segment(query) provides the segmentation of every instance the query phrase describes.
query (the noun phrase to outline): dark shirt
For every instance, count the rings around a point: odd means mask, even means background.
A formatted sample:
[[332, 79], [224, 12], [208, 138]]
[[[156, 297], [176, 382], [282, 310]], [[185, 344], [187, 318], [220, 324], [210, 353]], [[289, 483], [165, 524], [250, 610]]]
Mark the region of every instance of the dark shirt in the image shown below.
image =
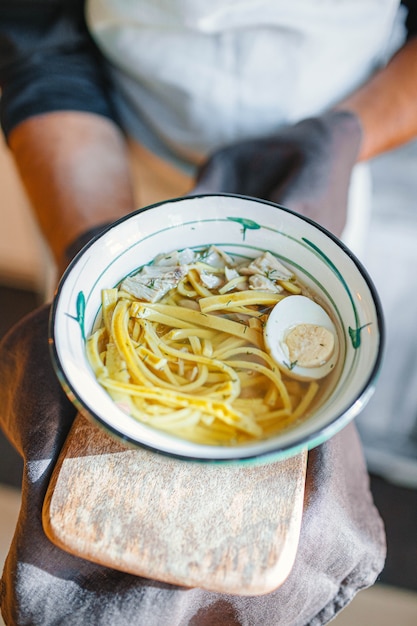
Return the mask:
[[1, 125], [6, 137], [14, 126], [31, 115], [61, 110], [87, 111], [115, 119], [111, 98], [111, 85], [107, 74], [106, 63], [89, 35], [84, 18], [84, 0], [0, 0], [0, 84], [2, 91], [0, 115]]
[[[87, 111], [108, 117], [118, 122], [112, 102], [112, 88], [107, 69], [107, 63], [90, 36], [84, 18], [84, 0], [0, 0], [0, 85], [2, 92], [0, 103], [0, 122], [6, 138], [14, 127], [29, 116], [59, 110]], [[409, 12], [406, 24], [409, 37], [417, 34], [417, 0], [402, 0]]]

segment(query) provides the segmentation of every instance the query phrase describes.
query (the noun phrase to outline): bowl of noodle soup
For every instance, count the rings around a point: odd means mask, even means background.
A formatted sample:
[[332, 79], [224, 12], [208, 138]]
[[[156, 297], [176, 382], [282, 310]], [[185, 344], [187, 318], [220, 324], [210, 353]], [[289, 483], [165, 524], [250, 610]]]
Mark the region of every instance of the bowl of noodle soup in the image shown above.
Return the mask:
[[[186, 460], [225, 462], [264, 462], [284, 458], [314, 447], [329, 439], [359, 414], [373, 393], [381, 362], [384, 339], [383, 317], [379, 299], [371, 280], [362, 264], [339, 240], [317, 224], [285, 208], [253, 198], [224, 194], [179, 198], [147, 207], [131, 214], [109, 226], [77, 255], [62, 277], [51, 308], [50, 339], [52, 359], [63, 388], [78, 410], [119, 440]], [[302, 353], [286, 353], [283, 363], [279, 363], [266, 334], [272, 312], [292, 300], [302, 306], [299, 323], [303, 322], [303, 302], [312, 301], [331, 320], [333, 361], [324, 376], [316, 376], [317, 362], [302, 368]], [[312, 329], [307, 312], [304, 329]]]

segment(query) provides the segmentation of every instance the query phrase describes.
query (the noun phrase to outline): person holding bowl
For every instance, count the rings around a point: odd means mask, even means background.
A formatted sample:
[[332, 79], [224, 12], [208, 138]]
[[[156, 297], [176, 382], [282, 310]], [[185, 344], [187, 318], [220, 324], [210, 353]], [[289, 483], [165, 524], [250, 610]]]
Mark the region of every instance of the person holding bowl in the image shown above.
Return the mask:
[[[339, 236], [360, 254], [369, 213], [366, 161], [417, 136], [417, 41], [414, 37], [415, 2], [407, 2], [409, 12], [395, 0], [304, 2], [268, 1], [131, 3], [115, 0], [60, 1], [50, 2], [1, 2], [0, 11], [1, 125], [39, 224], [61, 274], [76, 252], [106, 225], [148, 203], [191, 193], [237, 193], [275, 201], [312, 219]], [[382, 523], [372, 504], [361, 447], [353, 425], [309, 454], [305, 510], [297, 559], [290, 577], [278, 591], [261, 598], [242, 598], [172, 587], [103, 568], [64, 553], [47, 540], [41, 526], [41, 506], [50, 475], [76, 411], [64, 396], [50, 364], [47, 342], [47, 306], [18, 324], [2, 342], [0, 357], [2, 428], [25, 459], [22, 512], [2, 579], [2, 610], [7, 624], [97, 623], [190, 624], [325, 624], [360, 590], [373, 583], [384, 565], [385, 545]]]

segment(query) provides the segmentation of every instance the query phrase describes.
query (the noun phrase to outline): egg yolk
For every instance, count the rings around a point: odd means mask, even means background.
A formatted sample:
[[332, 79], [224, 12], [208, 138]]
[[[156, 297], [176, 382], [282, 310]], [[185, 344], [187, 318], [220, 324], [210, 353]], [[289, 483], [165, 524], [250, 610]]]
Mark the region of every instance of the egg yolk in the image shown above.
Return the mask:
[[320, 366], [326, 363], [331, 357], [335, 348], [335, 339], [333, 333], [323, 326], [303, 323], [296, 326], [290, 330], [285, 339], [289, 357], [291, 363], [296, 363], [298, 367], [312, 368]]

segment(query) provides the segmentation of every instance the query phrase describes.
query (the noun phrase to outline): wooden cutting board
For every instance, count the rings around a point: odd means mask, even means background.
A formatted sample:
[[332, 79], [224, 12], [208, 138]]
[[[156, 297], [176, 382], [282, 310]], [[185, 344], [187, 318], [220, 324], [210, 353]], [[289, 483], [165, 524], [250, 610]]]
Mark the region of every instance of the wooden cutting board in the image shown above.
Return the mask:
[[78, 414], [54, 471], [44, 503], [43, 523], [46, 534], [59, 547], [78, 556], [103, 565], [140, 576], [183, 586], [198, 587], [217, 592], [246, 595], [264, 594], [280, 587], [291, 570], [297, 550], [302, 514], [307, 452], [289, 459], [260, 466], [225, 466], [181, 461], [145, 450], [128, 448], [116, 441], [82, 416]]

